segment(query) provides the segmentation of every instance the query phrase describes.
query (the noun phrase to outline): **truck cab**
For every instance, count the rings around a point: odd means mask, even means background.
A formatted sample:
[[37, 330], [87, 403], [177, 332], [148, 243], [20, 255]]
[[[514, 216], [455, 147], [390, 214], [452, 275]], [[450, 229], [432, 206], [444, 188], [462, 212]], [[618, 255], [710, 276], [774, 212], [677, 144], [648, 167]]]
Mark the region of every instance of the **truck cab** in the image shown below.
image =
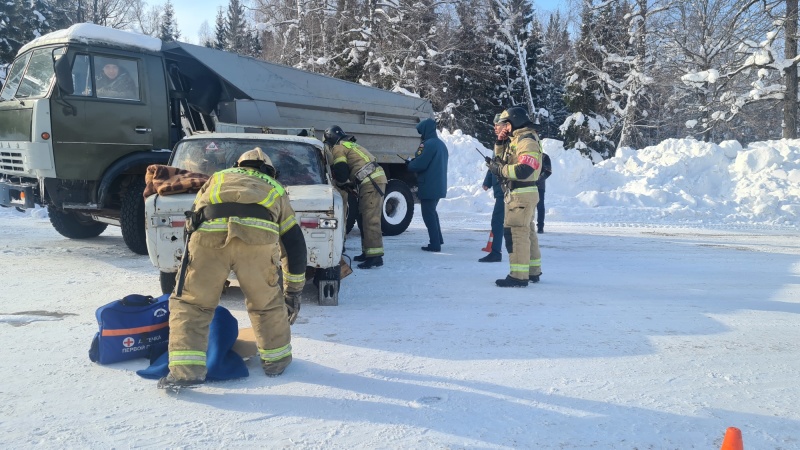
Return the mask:
[[90, 238], [98, 235], [110, 224], [122, 226], [125, 243], [135, 252], [145, 254], [143, 203], [140, 196], [144, 187], [143, 175], [148, 164], [165, 163], [169, 157], [171, 124], [168, 105], [169, 99], [160, 39], [83, 24], [61, 33], [54, 33], [23, 47], [11, 67], [7, 81], [0, 92], [0, 147], [2, 154], [0, 169], [0, 205], [8, 207], [31, 208], [38, 204], [47, 206], [51, 222], [59, 233], [69, 238]]

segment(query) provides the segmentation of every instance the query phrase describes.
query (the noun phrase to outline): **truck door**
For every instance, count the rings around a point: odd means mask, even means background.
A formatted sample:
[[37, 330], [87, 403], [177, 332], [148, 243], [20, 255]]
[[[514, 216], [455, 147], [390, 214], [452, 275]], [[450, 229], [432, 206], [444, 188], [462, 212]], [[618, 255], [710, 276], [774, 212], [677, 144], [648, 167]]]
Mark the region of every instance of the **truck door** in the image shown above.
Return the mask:
[[54, 141], [54, 160], [58, 179], [99, 180], [105, 170], [116, 160], [130, 153], [153, 149], [153, 120], [159, 119], [159, 115], [152, 112], [152, 103], [148, 90], [146, 60], [135, 55], [116, 55], [87, 52], [76, 52], [72, 64], [74, 94], [63, 97], [65, 101], [51, 109]]

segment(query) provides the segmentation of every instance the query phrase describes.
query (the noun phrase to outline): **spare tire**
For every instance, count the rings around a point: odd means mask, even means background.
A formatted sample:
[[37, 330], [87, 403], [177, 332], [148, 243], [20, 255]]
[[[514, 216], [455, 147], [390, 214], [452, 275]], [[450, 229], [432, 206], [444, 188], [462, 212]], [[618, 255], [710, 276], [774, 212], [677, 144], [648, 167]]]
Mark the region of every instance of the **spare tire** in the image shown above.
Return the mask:
[[414, 215], [414, 202], [412, 193], [409, 187], [404, 181], [393, 179], [388, 181], [384, 198], [381, 223], [382, 227], [382, 234], [386, 236], [395, 236], [404, 232], [408, 227]]

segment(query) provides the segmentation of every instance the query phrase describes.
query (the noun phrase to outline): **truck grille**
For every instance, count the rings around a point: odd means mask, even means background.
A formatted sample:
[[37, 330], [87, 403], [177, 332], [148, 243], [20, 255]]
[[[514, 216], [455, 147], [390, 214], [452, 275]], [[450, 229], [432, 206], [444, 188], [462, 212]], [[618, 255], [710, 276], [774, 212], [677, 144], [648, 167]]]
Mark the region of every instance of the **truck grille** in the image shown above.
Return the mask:
[[9, 152], [5, 151], [0, 153], [0, 170], [6, 171], [19, 172], [24, 172], [22, 153], [18, 152]]

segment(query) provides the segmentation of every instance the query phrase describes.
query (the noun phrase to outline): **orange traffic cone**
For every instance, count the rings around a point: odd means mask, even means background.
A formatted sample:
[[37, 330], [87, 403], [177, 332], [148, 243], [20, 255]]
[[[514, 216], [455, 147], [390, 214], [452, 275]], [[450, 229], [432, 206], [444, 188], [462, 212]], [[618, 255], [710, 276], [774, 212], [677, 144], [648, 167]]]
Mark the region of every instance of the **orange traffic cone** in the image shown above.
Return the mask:
[[743, 450], [743, 444], [742, 437], [740, 429], [733, 427], [729, 427], [726, 431], [721, 448], [720, 450]]
[[488, 241], [486, 247], [483, 248], [482, 251], [487, 252], [491, 252], [492, 250], [493, 238], [493, 234], [490, 230], [490, 233]]

